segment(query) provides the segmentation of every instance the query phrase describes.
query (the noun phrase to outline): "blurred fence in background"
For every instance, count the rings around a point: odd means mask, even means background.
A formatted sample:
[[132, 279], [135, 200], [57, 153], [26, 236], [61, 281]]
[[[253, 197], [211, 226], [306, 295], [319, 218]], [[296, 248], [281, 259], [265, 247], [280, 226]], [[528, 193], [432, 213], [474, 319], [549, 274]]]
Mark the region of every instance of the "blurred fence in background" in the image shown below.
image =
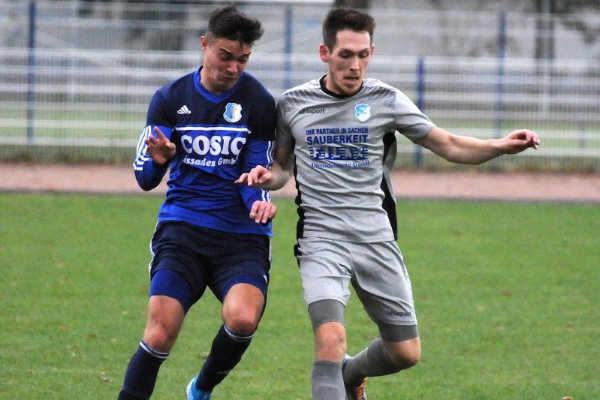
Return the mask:
[[[197, 45], [200, 32], [216, 2], [192, 5], [70, 2], [60, 1], [19, 2], [0, 0], [0, 159], [48, 161], [131, 161], [152, 92], [167, 82], [197, 68], [203, 59]], [[509, 169], [530, 168], [554, 170], [600, 170], [600, 52], [569, 27], [577, 21], [600, 25], [600, 14], [562, 16], [562, 23], [555, 23], [552, 33], [552, 58], [540, 57], [540, 45], [550, 32], [539, 32], [539, 18], [550, 19], [549, 15], [485, 12], [440, 13], [434, 10], [370, 10], [378, 22], [375, 36], [376, 52], [368, 74], [401, 89], [438, 125], [453, 132], [485, 138], [502, 136], [512, 129], [524, 127], [538, 131], [544, 144], [539, 150], [492, 161], [486, 168]], [[264, 21], [265, 34], [255, 48], [247, 70], [259, 78], [276, 97], [291, 86], [322, 76], [326, 69], [316, 53], [321, 40], [321, 20], [331, 2], [318, 1], [295, 3], [242, 1], [240, 8]], [[449, 166], [400, 136], [399, 167], [445, 167]]]

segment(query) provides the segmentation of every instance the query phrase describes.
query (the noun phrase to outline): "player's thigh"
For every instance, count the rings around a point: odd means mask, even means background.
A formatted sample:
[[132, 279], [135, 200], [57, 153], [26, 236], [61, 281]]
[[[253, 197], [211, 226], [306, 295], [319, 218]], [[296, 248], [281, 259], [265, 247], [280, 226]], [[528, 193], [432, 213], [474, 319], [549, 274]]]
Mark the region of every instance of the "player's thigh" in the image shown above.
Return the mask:
[[323, 300], [336, 300], [346, 305], [350, 296], [350, 285], [351, 273], [350, 269], [351, 257], [344, 242], [327, 240], [320, 238], [300, 238], [296, 250], [302, 281], [305, 301], [308, 305]]
[[400, 251], [394, 241], [387, 242], [354, 244], [355, 247], [352, 251], [355, 256], [355, 263], [353, 271], [353, 284], [356, 292], [370, 317], [377, 323], [381, 325], [402, 326], [415, 326], [417, 322], [412, 290], [411, 282]]
[[198, 231], [198, 228], [189, 224], [178, 222], [159, 223], [153, 237], [151, 245], [153, 256], [150, 266], [151, 286], [150, 295], [161, 295], [173, 297], [181, 302], [186, 312], [204, 294], [210, 275], [206, 259], [202, 253], [202, 248], [211, 248], [210, 243], [205, 243], [205, 235]]
[[258, 289], [260, 293], [250, 290], [245, 286], [236, 289], [240, 294], [235, 293], [234, 299], [249, 293], [257, 296], [257, 299], [266, 298], [270, 276], [271, 258], [271, 248], [270, 239], [267, 235], [240, 234], [220, 232], [221, 244], [218, 251], [211, 255], [211, 275], [209, 286], [221, 302], [225, 301], [233, 288], [241, 284], [252, 286]]

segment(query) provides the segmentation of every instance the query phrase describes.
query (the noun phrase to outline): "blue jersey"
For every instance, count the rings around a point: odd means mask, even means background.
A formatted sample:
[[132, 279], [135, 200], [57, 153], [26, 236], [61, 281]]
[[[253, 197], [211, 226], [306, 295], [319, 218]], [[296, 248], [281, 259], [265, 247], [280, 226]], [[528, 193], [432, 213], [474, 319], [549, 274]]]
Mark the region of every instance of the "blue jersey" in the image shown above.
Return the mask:
[[[249, 211], [256, 200], [270, 201], [269, 192], [234, 183], [241, 173], [249, 171], [258, 164], [270, 169], [272, 161], [273, 144], [275, 133], [275, 100], [254, 76], [244, 72], [235, 86], [227, 91], [217, 95], [208, 91], [200, 84], [200, 69], [170, 83], [156, 91], [149, 106], [146, 124], [137, 146], [137, 156], [133, 164], [136, 178], [141, 188], [147, 190], [156, 188], [169, 167], [170, 173], [165, 202], [161, 205], [158, 221], [182, 221], [203, 227], [228, 232], [272, 235], [271, 224], [258, 224], [249, 218]], [[176, 155], [166, 166], [156, 166], [148, 153], [145, 141], [156, 126], [177, 146]]]

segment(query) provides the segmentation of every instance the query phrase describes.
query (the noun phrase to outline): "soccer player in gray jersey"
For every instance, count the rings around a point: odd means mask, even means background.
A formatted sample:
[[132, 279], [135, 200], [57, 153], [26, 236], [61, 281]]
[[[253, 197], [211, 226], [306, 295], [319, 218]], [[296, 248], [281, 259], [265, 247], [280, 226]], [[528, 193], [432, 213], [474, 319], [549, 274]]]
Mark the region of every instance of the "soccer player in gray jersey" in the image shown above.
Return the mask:
[[[366, 377], [387, 375], [409, 368], [419, 362], [421, 351], [410, 280], [395, 235], [395, 203], [390, 182], [390, 173], [396, 153], [395, 138], [396, 131], [449, 161], [467, 164], [478, 164], [504, 154], [514, 154], [539, 144], [539, 137], [530, 130], [516, 130], [503, 138], [484, 140], [452, 134], [434, 125], [401, 91], [378, 80], [365, 78], [366, 69], [372, 58], [374, 21], [370, 15], [354, 10], [338, 8], [330, 10], [323, 23], [324, 42], [318, 52], [328, 68], [325, 76], [286, 91], [278, 103], [278, 118], [275, 162], [270, 170], [259, 166], [240, 176], [239, 182], [258, 188], [279, 189], [286, 183], [294, 171], [298, 190], [299, 221], [296, 254], [302, 277], [305, 298], [315, 334], [315, 348], [312, 381], [313, 398], [319, 400], [366, 399], [364, 388]], [[350, 294], [351, 283], [366, 311], [379, 328], [380, 336], [354, 357], [347, 356], [344, 311]]]

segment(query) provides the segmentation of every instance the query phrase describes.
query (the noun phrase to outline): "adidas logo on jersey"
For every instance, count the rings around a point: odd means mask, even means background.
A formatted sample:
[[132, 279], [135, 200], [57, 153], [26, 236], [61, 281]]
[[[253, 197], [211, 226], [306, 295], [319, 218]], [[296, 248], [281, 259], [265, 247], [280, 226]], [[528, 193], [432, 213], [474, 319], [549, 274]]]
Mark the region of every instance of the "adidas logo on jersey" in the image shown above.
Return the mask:
[[183, 115], [184, 114], [191, 114], [191, 112], [186, 105], [183, 105], [177, 112], [177, 114]]

